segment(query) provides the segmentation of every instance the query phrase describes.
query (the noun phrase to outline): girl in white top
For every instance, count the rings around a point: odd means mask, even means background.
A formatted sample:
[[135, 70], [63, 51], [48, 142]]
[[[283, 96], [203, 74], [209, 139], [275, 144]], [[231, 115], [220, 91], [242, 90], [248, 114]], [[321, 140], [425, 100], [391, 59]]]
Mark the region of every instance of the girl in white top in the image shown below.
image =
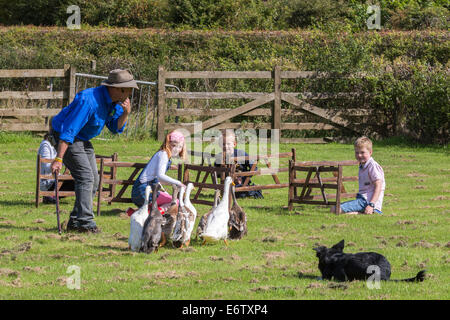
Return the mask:
[[[158, 183], [170, 185], [175, 185], [179, 187], [185, 187], [182, 182], [165, 175], [170, 166], [172, 156], [178, 156], [182, 159], [185, 159], [186, 155], [186, 149], [184, 136], [181, 132], [173, 131], [167, 135], [159, 151], [155, 153], [134, 183], [132, 190], [132, 201], [136, 206], [141, 207], [145, 201], [145, 189], [147, 185], [152, 185]], [[172, 199], [170, 195], [164, 192], [158, 192], [157, 197], [157, 204], [160, 206], [167, 203], [171, 203]], [[152, 200], [152, 194], [150, 194], [149, 201], [150, 203]]]

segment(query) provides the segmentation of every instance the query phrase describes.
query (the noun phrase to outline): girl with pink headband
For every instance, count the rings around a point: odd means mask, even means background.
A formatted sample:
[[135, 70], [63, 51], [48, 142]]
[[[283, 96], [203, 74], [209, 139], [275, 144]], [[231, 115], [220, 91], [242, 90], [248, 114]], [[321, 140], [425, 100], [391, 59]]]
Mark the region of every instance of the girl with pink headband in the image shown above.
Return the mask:
[[[141, 207], [145, 201], [145, 189], [147, 185], [152, 185], [159, 183], [170, 185], [175, 185], [179, 187], [185, 187], [182, 182], [172, 178], [166, 175], [167, 170], [169, 169], [172, 162], [172, 157], [178, 157], [184, 160], [186, 157], [186, 148], [184, 135], [180, 132], [175, 130], [166, 135], [165, 139], [159, 150], [154, 154], [135, 182], [132, 189], [132, 201], [136, 206]], [[172, 201], [172, 197], [166, 192], [158, 192], [157, 197], [157, 203], [160, 207], [170, 203]], [[152, 193], [149, 197], [149, 202], [152, 202]]]

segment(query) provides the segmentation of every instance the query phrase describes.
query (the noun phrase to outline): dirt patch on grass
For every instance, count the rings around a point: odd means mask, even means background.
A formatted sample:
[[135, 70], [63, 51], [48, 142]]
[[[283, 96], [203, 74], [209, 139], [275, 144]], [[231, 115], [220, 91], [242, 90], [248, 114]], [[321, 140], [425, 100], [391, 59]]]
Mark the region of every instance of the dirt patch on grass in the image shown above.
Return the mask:
[[290, 243], [285, 245], [289, 246], [298, 247], [302, 248], [307, 246], [306, 244], [302, 243]]
[[276, 252], [270, 252], [266, 253], [262, 256], [265, 256], [263, 257], [269, 260], [283, 258], [287, 257], [286, 256], [286, 252], [284, 251], [280, 251]]
[[265, 292], [275, 290], [286, 290], [295, 289], [295, 287], [289, 286], [260, 286], [258, 287], [257, 287], [249, 289], [250, 291], [255, 292]]
[[409, 177], [428, 177], [428, 175], [421, 173], [416, 172], [412, 172], [406, 175]]
[[431, 248], [433, 247], [433, 244], [428, 242], [424, 240], [421, 240], [421, 241], [414, 243], [413, 246], [414, 247]]
[[332, 282], [334, 283], [329, 283], [327, 287], [331, 289], [340, 289], [345, 290], [349, 288], [348, 284], [340, 283], [336, 283]]
[[309, 284], [306, 288], [307, 289], [313, 289], [324, 288], [324, 283], [317, 282], [313, 282]]
[[177, 271], [172, 271], [160, 272], [156, 272], [152, 274], [152, 277], [158, 279], [177, 279], [185, 277], [185, 275], [182, 275], [176, 272]]
[[21, 244], [11, 249], [4, 249], [0, 252], [0, 256], [8, 255], [12, 254], [13, 255], [18, 254], [22, 254], [30, 250], [32, 246], [32, 242], [26, 242]]
[[16, 278], [20, 276], [20, 272], [18, 271], [6, 268], [0, 268], [0, 276], [15, 277], [17, 277]]
[[3, 225], [15, 225], [16, 222], [11, 220], [1, 220], [0, 222], [0, 226]]
[[280, 236], [276, 235], [277, 236], [271, 236], [265, 237], [260, 241], [265, 242], [273, 242], [271, 243], [276, 242], [284, 239]]
[[42, 267], [36, 266], [38, 267], [25, 266], [23, 269], [24, 271], [37, 273], [39, 274], [43, 273], [46, 267]]
[[395, 223], [398, 225], [410, 225], [415, 223], [415, 221], [409, 220], [400, 220]]
[[396, 247], [407, 247], [407, 243], [404, 241], [403, 240], [399, 241], [396, 245]]
[[128, 240], [128, 236], [124, 235], [119, 232], [114, 234], [113, 233], [113, 237], [118, 240]]

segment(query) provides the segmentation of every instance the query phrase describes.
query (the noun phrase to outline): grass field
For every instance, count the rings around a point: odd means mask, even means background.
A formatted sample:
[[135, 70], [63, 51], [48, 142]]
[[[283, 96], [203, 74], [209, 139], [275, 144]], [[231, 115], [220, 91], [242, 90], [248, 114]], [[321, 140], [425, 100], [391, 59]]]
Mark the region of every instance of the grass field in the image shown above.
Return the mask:
[[[450, 242], [449, 231], [450, 209], [450, 168], [447, 148], [410, 146], [397, 141], [375, 143], [373, 157], [385, 168], [386, 188], [383, 215], [361, 216], [334, 215], [325, 207], [304, 205], [290, 212], [283, 208], [287, 203], [287, 188], [264, 192], [263, 200], [246, 199], [239, 202], [248, 215], [248, 235], [240, 241], [230, 241], [228, 248], [222, 243], [203, 246], [194, 239], [188, 249], [161, 248], [157, 254], [148, 255], [128, 252], [129, 217], [124, 213], [129, 204], [102, 205], [102, 215], [95, 218], [102, 234], [56, 233], [55, 205], [34, 206], [36, 152], [40, 142], [40, 138], [27, 135], [0, 134], [0, 299], [450, 299]], [[346, 241], [346, 252], [375, 251], [385, 255], [392, 264], [392, 279], [412, 277], [421, 269], [427, 269], [428, 275], [424, 283], [381, 283], [381, 289], [368, 289], [364, 280], [341, 284], [318, 280], [317, 259], [312, 248], [320, 244], [331, 246], [342, 239]], [[146, 162], [160, 144], [152, 140], [142, 141], [126, 141], [123, 137], [111, 141], [93, 140], [96, 153], [106, 155], [118, 152], [120, 161]], [[330, 144], [326, 145], [281, 145], [280, 152], [296, 147], [298, 160], [353, 160], [353, 147], [349, 144]], [[78, 266], [82, 283], [78, 291], [67, 288], [67, 279], [72, 276], [69, 266]], [[61, 199], [62, 220], [66, 220], [73, 205], [73, 198]], [[357, 175], [357, 167], [349, 167], [343, 172], [348, 175]], [[348, 191], [357, 191], [357, 183], [352, 182], [345, 184]], [[255, 183], [272, 180], [270, 176], [254, 178]], [[209, 207], [197, 205], [199, 216], [207, 211]]]

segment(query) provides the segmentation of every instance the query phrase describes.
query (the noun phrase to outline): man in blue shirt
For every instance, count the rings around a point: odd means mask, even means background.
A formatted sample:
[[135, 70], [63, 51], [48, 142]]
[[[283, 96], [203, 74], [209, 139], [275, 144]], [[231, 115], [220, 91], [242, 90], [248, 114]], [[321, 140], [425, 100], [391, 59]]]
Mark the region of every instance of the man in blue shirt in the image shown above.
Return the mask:
[[67, 225], [67, 230], [76, 230], [82, 232], [90, 232], [97, 233], [99, 230], [94, 220], [93, 207], [93, 198], [98, 188], [99, 179], [94, 150], [90, 140], [100, 134], [105, 125], [112, 133], [120, 133], [124, 130], [131, 108], [129, 97], [133, 88], [138, 89], [136, 82], [130, 72], [126, 70], [117, 69], [110, 72], [108, 78], [99, 87], [86, 89], [78, 93], [72, 102], [53, 118], [52, 122], [53, 134], [57, 143], [57, 155], [51, 166], [53, 173], [57, 173], [61, 170], [63, 162], [70, 171], [75, 183], [75, 204]]

